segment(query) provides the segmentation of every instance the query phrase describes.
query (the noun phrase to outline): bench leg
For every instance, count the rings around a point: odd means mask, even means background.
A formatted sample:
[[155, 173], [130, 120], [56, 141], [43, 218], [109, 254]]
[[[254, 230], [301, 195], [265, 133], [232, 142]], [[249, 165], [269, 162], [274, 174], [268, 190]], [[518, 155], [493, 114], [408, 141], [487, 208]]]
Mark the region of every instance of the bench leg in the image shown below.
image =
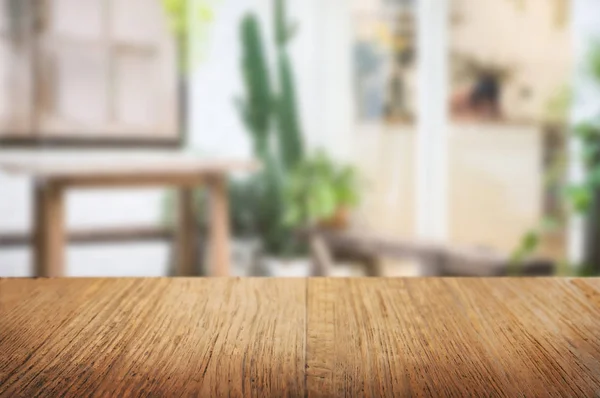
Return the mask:
[[209, 251], [211, 254], [211, 267], [209, 275], [221, 277], [230, 276], [230, 240], [229, 225], [229, 210], [227, 186], [227, 182], [224, 176], [212, 178], [208, 185], [210, 201], [210, 209], [209, 240], [210, 246]]
[[176, 235], [176, 258], [175, 275], [181, 277], [198, 276], [198, 232], [193, 192], [193, 188], [187, 187], [183, 187], [178, 190], [178, 204], [177, 202], [178, 223]]
[[65, 275], [65, 247], [66, 241], [65, 237], [64, 214], [64, 193], [62, 188], [49, 183], [45, 183], [41, 181], [35, 181], [34, 204], [34, 245], [33, 249], [34, 267], [35, 276], [44, 277], [61, 277]]

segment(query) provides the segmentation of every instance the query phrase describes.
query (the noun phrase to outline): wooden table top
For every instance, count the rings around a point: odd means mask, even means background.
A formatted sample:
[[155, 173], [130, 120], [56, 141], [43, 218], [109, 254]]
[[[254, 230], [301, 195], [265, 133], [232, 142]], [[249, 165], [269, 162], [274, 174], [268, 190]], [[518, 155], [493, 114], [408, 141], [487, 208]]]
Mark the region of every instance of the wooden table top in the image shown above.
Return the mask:
[[0, 396], [203, 396], [391, 396], [600, 396], [600, 279], [393, 279], [171, 279], [0, 279]]
[[259, 163], [254, 160], [230, 160], [200, 159], [182, 155], [153, 159], [139, 159], [117, 158], [95, 159], [87, 161], [77, 160], [60, 160], [53, 158], [43, 158], [35, 160], [11, 161], [7, 160], [0, 162], [0, 168], [10, 173], [25, 174], [39, 179], [50, 180], [67, 185], [75, 186], [98, 185], [129, 184], [143, 184], [144, 182], [175, 183], [208, 175], [223, 174], [240, 171], [256, 171], [259, 167]]

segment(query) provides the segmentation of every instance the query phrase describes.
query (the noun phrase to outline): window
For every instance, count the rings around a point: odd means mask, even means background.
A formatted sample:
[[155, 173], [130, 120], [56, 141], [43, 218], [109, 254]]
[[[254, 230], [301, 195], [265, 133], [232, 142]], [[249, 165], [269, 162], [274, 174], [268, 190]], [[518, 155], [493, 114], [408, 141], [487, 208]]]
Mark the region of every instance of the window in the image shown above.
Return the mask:
[[354, 64], [356, 103], [359, 121], [384, 121], [388, 123], [410, 123], [414, 121], [416, 104], [415, 91], [416, 82], [415, 73], [415, 37], [416, 31], [415, 2], [411, 0], [397, 1], [361, 2], [355, 7], [354, 27], [355, 31], [354, 44]]
[[15, 139], [36, 141], [115, 142], [175, 142], [178, 136], [177, 115], [177, 71], [174, 41], [167, 28], [160, 1], [136, 0], [2, 0], [0, 26], [0, 139]]

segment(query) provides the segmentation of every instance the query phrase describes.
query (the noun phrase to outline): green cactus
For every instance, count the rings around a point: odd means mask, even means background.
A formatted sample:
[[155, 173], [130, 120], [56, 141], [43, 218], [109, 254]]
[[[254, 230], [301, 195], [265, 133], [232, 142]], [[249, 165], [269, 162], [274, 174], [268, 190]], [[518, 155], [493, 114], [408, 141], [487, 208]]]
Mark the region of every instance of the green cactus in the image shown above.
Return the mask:
[[280, 48], [284, 48], [287, 43], [294, 37], [297, 31], [297, 23], [295, 22], [289, 25], [286, 22], [286, 7], [285, 0], [274, 0], [274, 11], [275, 39], [276, 45]]
[[275, 104], [275, 120], [277, 128], [279, 151], [282, 164], [288, 171], [292, 171], [299, 163], [302, 160], [304, 152], [302, 136], [297, 113], [295, 93], [292, 70], [288, 56], [284, 50], [278, 55], [278, 67], [280, 86], [280, 92]]
[[242, 68], [244, 81], [246, 88], [246, 99], [237, 99], [237, 105], [243, 121], [252, 136], [254, 154], [266, 163], [269, 152], [271, 122], [274, 122], [275, 132], [275, 139], [278, 150], [277, 156], [270, 155], [287, 171], [291, 171], [302, 159], [304, 152], [304, 147], [297, 109], [296, 97], [292, 67], [287, 50], [287, 45], [294, 36], [297, 29], [295, 24], [288, 25], [286, 19], [285, 0], [274, 0], [274, 8], [275, 40], [279, 89], [277, 94], [272, 92], [269, 75], [269, 71], [265, 55], [259, 21], [255, 14], [249, 13], [242, 20], [240, 34], [243, 50]]
[[237, 99], [237, 103], [242, 119], [248, 130], [252, 135], [255, 155], [263, 161], [267, 161], [270, 123], [272, 108], [271, 90], [267, 63], [265, 57], [260, 26], [256, 16], [248, 13], [243, 19], [241, 25], [241, 38], [243, 46], [243, 56], [242, 65], [243, 77], [247, 90], [247, 96], [245, 100]]
[[292, 67], [287, 50], [287, 45], [297, 32], [297, 23], [288, 25], [286, 21], [286, 9], [284, 0], [274, 0], [275, 31], [275, 42], [277, 49], [279, 92], [275, 100], [275, 118], [277, 129], [279, 152], [282, 165], [290, 172], [302, 160], [304, 153], [304, 147], [297, 109], [296, 97]]
[[[248, 181], [242, 188], [240, 206], [252, 206], [252, 211], [244, 213], [252, 218], [244, 221], [252, 230], [259, 233], [265, 252], [276, 255], [286, 255], [298, 250], [292, 229], [282, 222], [286, 211], [283, 195], [285, 181], [288, 175], [302, 159], [304, 151], [302, 137], [296, 107], [295, 89], [292, 69], [286, 47], [296, 31], [295, 25], [287, 25], [285, 18], [285, 2], [281, 0], [274, 0], [275, 21], [275, 40], [277, 67], [278, 94], [273, 91], [265, 54], [259, 22], [255, 14], [247, 14], [243, 19], [240, 26], [240, 36], [243, 48], [242, 69], [246, 93], [244, 98], [236, 100], [239, 112], [253, 142], [254, 155], [263, 162], [263, 170]], [[232, 208], [232, 215], [238, 214]]]

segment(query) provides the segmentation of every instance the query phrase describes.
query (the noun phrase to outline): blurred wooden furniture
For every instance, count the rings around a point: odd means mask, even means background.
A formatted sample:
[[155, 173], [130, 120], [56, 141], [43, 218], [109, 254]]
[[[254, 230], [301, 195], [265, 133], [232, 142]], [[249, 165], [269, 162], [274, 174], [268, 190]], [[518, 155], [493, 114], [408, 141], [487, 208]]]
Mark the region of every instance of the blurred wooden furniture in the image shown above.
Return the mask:
[[[99, 245], [116, 243], [163, 242], [169, 242], [173, 240], [174, 232], [170, 227], [164, 226], [130, 226], [126, 227], [96, 228], [79, 229], [72, 231], [68, 231], [66, 239], [69, 244], [86, 245]], [[32, 234], [21, 232], [2, 232], [0, 235], [0, 249], [7, 248], [30, 245], [34, 243]]]
[[65, 227], [65, 193], [66, 189], [165, 186], [173, 186], [179, 188], [179, 227], [176, 233], [177, 259], [176, 272], [178, 276], [195, 276], [195, 265], [198, 260], [197, 250], [198, 246], [196, 222], [192, 194], [194, 188], [204, 186], [209, 190], [211, 220], [209, 226], [209, 237], [212, 268], [208, 274], [216, 276], [229, 276], [229, 230], [228, 203], [226, 183], [228, 173], [236, 171], [252, 171], [259, 165], [252, 161], [206, 161], [182, 157], [149, 162], [119, 160], [90, 163], [81, 163], [50, 161], [24, 162], [7, 162], [0, 164], [8, 172], [26, 174], [34, 178], [34, 256], [35, 272], [36, 276], [53, 277], [64, 276], [66, 236]]
[[69, 396], [190, 396], [209, 397], [232, 396], [285, 397], [390, 396], [481, 396], [534, 397], [557, 396], [596, 397], [600, 389], [600, 279], [487, 278], [320, 278], [292, 279], [254, 278], [184, 279], [180, 278], [138, 279], [71, 279], [0, 279], [0, 397]]
[[555, 274], [555, 265], [552, 261], [544, 259], [528, 259], [518, 264], [512, 264], [511, 257], [485, 248], [461, 247], [446, 246], [435, 243], [384, 237], [380, 235], [354, 231], [338, 231], [318, 229], [314, 229], [306, 232], [308, 236], [312, 257], [313, 268], [311, 272], [312, 276], [329, 276], [335, 260], [356, 262], [364, 265], [368, 276], [382, 276], [380, 261], [382, 257], [404, 260], [409, 259], [419, 261], [426, 276], [478, 276], [482, 277], [497, 276], [505, 276], [511, 274], [529, 276], [549, 276]]

